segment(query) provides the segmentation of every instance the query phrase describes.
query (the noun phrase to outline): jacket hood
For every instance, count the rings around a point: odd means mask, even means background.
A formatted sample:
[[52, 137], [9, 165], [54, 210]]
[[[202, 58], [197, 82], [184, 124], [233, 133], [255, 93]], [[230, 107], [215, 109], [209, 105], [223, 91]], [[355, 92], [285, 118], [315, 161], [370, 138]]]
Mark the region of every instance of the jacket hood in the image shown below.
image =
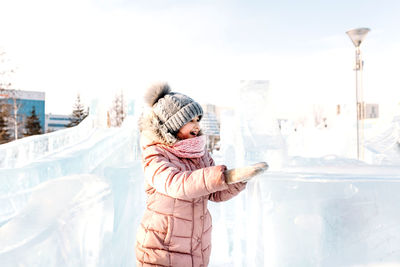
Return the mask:
[[[166, 133], [160, 130], [161, 126], [161, 123], [155, 113], [150, 109], [141, 114], [138, 122], [139, 130], [141, 134], [141, 145], [143, 148], [153, 144], [161, 144], [171, 146], [180, 140], [176, 136], [170, 133]], [[204, 134], [200, 131], [199, 136]]]
[[139, 119], [138, 126], [139, 126], [139, 130], [141, 134], [141, 143], [143, 147], [153, 144], [158, 144], [156, 143], [167, 145], [172, 145], [178, 141], [176, 137], [169, 133], [164, 133], [160, 130], [161, 124], [159, 120], [152, 110], [148, 110], [148, 111], [143, 113]]

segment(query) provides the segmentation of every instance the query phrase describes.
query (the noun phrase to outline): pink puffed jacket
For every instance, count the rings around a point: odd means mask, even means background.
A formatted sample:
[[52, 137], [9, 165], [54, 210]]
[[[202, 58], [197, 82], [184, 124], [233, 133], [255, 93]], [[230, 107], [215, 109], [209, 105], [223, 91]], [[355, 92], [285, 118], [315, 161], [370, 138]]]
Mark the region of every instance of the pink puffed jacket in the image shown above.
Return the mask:
[[196, 267], [208, 265], [211, 251], [211, 238], [212, 220], [206, 204], [209, 200], [218, 202], [228, 200], [236, 195], [245, 188], [245, 184], [241, 183], [230, 185], [225, 183], [223, 172], [226, 168], [224, 165], [214, 166], [214, 162], [208, 152], [199, 158], [180, 158], [163, 148], [164, 144], [151, 138], [143, 138], [142, 132], [142, 156], [145, 178], [145, 190], [147, 194], [147, 206], [142, 220], [137, 232], [136, 251], [137, 266], [151, 266]]

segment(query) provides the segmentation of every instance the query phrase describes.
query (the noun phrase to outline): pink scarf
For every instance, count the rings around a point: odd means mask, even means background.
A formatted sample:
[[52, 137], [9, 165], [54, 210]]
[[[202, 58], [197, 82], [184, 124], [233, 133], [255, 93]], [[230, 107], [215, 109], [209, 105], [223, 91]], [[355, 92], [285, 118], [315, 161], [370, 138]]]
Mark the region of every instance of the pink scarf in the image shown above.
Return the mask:
[[205, 136], [197, 136], [199, 137], [190, 138], [178, 141], [174, 145], [170, 146], [163, 146], [166, 150], [181, 158], [197, 158], [201, 157], [205, 154], [206, 150], [205, 148], [206, 140]]

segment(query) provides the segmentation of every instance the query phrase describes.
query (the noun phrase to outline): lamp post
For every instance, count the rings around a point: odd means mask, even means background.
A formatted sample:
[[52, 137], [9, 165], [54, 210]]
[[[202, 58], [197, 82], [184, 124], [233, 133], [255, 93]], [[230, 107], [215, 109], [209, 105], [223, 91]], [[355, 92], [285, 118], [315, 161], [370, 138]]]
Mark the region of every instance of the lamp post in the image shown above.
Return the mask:
[[357, 157], [360, 161], [364, 159], [364, 154], [363, 141], [364, 137], [363, 128], [364, 128], [363, 121], [365, 118], [365, 106], [363, 101], [362, 80], [362, 76], [363, 62], [361, 56], [360, 46], [367, 34], [371, 30], [368, 28], [358, 28], [352, 29], [345, 33], [349, 36], [355, 47], [355, 68], [354, 68], [356, 75], [356, 99], [357, 121]]

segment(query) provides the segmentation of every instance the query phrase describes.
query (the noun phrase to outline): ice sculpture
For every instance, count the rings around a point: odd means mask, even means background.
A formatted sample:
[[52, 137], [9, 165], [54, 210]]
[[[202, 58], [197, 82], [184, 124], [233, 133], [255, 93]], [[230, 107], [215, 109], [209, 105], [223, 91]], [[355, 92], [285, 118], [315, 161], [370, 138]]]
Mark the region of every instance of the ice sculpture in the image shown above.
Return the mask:
[[212, 214], [217, 213], [213, 240], [227, 240], [218, 242], [218, 248], [222, 250], [223, 259], [219, 257], [220, 252], [213, 253], [212, 261], [219, 263], [219, 266], [328, 266], [400, 266], [400, 215], [397, 211], [400, 207], [400, 197], [398, 193], [400, 189], [400, 167], [376, 166], [357, 164], [350, 160], [330, 158], [306, 162], [297, 158], [297, 166], [287, 167], [277, 172], [268, 172], [248, 184], [247, 192], [236, 199], [223, 205], [212, 205]]
[[371, 163], [378, 164], [396, 165], [400, 165], [400, 117], [396, 115], [393, 119], [390, 127], [385, 131], [379, 135], [369, 140], [365, 143], [366, 151], [366, 160]]
[[400, 207], [400, 198], [396, 192], [400, 189], [400, 167], [369, 165], [355, 160], [333, 156], [318, 158], [287, 157], [285, 143], [274, 125], [273, 111], [267, 112], [270, 101], [268, 81], [243, 81], [240, 93], [240, 103], [235, 111], [228, 111], [223, 115], [221, 123], [221, 151], [217, 162], [233, 165], [247, 164], [265, 160], [271, 165], [271, 170], [248, 183], [247, 190], [229, 203], [211, 205], [216, 230], [213, 237], [217, 241], [218, 252], [213, 252], [211, 261], [218, 266], [369, 266], [400, 266], [400, 215], [396, 212]]
[[[63, 149], [46, 156], [40, 157], [35, 161], [30, 162], [25, 165], [18, 168], [4, 168], [0, 169], [0, 181], [1, 185], [0, 190], [0, 225], [9, 218], [15, 215], [19, 209], [23, 207], [29, 198], [29, 194], [20, 194], [47, 180], [72, 174], [87, 173], [92, 173], [102, 175], [105, 167], [110, 166], [131, 160], [137, 157], [137, 151], [135, 137], [136, 132], [129, 127], [122, 129], [97, 129], [87, 131], [87, 136], [72, 146], [66, 146]], [[37, 139], [30, 139], [36, 143]], [[65, 134], [69, 134], [67, 129]], [[16, 143], [18, 146], [23, 144]]]
[[246, 164], [250, 162], [263, 161], [268, 161], [273, 168], [278, 168], [287, 156], [284, 141], [279, 131], [277, 120], [272, 116], [273, 112], [271, 100], [269, 82], [260, 80], [258, 81], [241, 81], [239, 90], [237, 97], [235, 108], [222, 114], [221, 123], [221, 149], [224, 158], [228, 158], [228, 164]]
[[100, 266], [104, 254], [112, 236], [113, 214], [113, 205], [110, 187], [107, 183], [92, 175], [77, 175], [52, 180], [41, 184], [32, 189], [32, 195], [29, 202], [19, 214], [0, 228], [0, 261], [2, 266]]
[[95, 130], [91, 125], [92, 121], [90, 117], [89, 119], [85, 120], [76, 127], [66, 129], [43, 135], [38, 135], [24, 138], [0, 146], [0, 168], [17, 168], [25, 165], [39, 158], [59, 151], [77, 143], [80, 141], [84, 141], [84, 138], [89, 138]]
[[[58, 150], [38, 155], [19, 167], [0, 169], [0, 258], [1, 266], [115, 266], [134, 265], [135, 256], [133, 250], [136, 229], [145, 203], [143, 188], [143, 181], [140, 164], [138, 160], [138, 142], [135, 118], [128, 117], [122, 128], [98, 128], [88, 116], [89, 123], [84, 126], [86, 135], [81, 135], [78, 141], [69, 143]], [[70, 134], [69, 129], [57, 133], [61, 136]], [[13, 145], [18, 147], [22, 142], [14, 142]], [[36, 139], [30, 138], [31, 141], [37, 143]], [[41, 138], [48, 139], [45, 134]]]
[[[213, 219], [213, 246], [210, 267], [232, 266], [297, 266], [391, 267], [400, 265], [400, 194], [400, 165], [370, 165], [354, 160], [334, 156], [315, 158], [287, 157], [285, 144], [278, 130], [271, 111], [265, 104], [271, 101], [268, 81], [249, 82], [242, 82], [240, 111], [230, 110], [223, 115], [221, 123], [221, 151], [213, 156], [217, 162], [233, 167], [264, 160], [270, 162], [271, 170], [249, 182], [246, 191], [230, 201], [223, 203], [209, 203]], [[141, 218], [145, 204], [144, 182], [138, 148], [138, 135], [134, 118], [129, 117], [123, 127], [112, 129], [97, 127], [89, 115], [87, 124], [73, 130], [57, 133], [62, 140], [52, 147], [57, 149], [34, 149], [26, 155], [12, 153], [2, 157], [0, 171], [0, 267], [96, 266], [135, 266], [134, 244], [136, 230]], [[15, 151], [24, 151], [25, 147], [33, 147], [52, 136], [46, 134], [37, 139], [31, 138], [13, 144], [21, 144]], [[66, 136], [74, 131], [81, 131], [74, 140]], [[373, 143], [384, 144], [383, 138]]]

